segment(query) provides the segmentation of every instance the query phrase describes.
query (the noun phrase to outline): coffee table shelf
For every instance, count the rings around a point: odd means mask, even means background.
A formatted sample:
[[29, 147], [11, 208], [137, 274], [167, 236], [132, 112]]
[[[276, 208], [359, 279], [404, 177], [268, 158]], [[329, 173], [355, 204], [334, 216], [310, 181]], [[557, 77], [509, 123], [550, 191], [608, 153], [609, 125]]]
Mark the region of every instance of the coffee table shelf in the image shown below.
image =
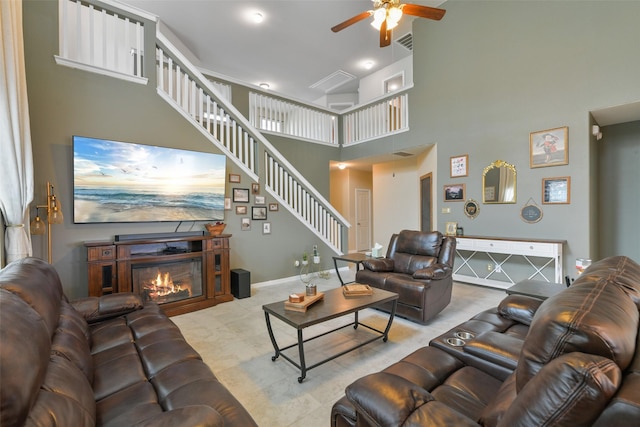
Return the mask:
[[[268, 304], [263, 306], [268, 333], [275, 351], [272, 361], [276, 361], [280, 356], [300, 370], [299, 383], [305, 380], [307, 371], [379, 339], [386, 343], [388, 339], [388, 334], [394, 318], [398, 299], [398, 294], [374, 288], [374, 294], [355, 298], [347, 298], [343, 295], [341, 287], [324, 292], [324, 298], [313, 305], [305, 312], [300, 312], [285, 310], [284, 301]], [[304, 350], [304, 344], [308, 342], [351, 326], [356, 330], [360, 325], [376, 333], [373, 337], [316, 363], [310, 366], [306, 366]], [[382, 304], [388, 302], [392, 302], [392, 308], [387, 325], [383, 331], [360, 322], [357, 315], [360, 310]], [[270, 315], [297, 329], [297, 343], [283, 347], [278, 346], [272, 327]], [[332, 319], [348, 315], [354, 313], [354, 321], [323, 333], [304, 339], [303, 330], [308, 327], [328, 321]], [[298, 346], [299, 363], [282, 352]]]

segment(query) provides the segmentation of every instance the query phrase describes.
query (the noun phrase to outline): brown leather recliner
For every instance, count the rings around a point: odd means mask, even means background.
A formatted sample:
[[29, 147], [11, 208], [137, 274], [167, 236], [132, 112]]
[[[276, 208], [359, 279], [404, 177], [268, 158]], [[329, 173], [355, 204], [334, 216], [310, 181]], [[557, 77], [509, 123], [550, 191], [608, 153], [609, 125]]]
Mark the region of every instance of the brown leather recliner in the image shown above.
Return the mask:
[[85, 298], [69, 302], [64, 294], [59, 277], [52, 266], [37, 258], [26, 258], [11, 263], [0, 272], [0, 425], [6, 427], [39, 425], [44, 426], [256, 426], [255, 422], [243, 406], [215, 376], [199, 355], [187, 342], [176, 325], [153, 302], [143, 305], [140, 296], [124, 293]]
[[[477, 334], [456, 351], [448, 351], [435, 340], [380, 372], [365, 376], [347, 387], [346, 396], [335, 404], [332, 411], [332, 426], [453, 426], [514, 427], [570, 425], [603, 427], [637, 425], [640, 418], [640, 265], [621, 255], [596, 262], [579, 277], [572, 286], [543, 302], [508, 296], [495, 313], [485, 312], [453, 329], [467, 331], [474, 327]], [[513, 370], [506, 377], [499, 371], [511, 365]], [[500, 367], [497, 371], [488, 366], [493, 363]], [[477, 362], [483, 357], [487, 364]], [[470, 357], [462, 357], [462, 353], [469, 353]], [[482, 345], [473, 345], [479, 339]]]
[[[356, 273], [356, 282], [397, 293], [399, 296], [396, 315], [424, 324], [444, 309], [451, 302], [452, 286], [452, 273], [455, 256], [456, 238], [444, 236], [438, 231], [426, 232], [404, 230], [399, 233], [392, 235], [385, 258], [363, 260], [363, 269]], [[380, 308], [391, 311], [391, 303]]]

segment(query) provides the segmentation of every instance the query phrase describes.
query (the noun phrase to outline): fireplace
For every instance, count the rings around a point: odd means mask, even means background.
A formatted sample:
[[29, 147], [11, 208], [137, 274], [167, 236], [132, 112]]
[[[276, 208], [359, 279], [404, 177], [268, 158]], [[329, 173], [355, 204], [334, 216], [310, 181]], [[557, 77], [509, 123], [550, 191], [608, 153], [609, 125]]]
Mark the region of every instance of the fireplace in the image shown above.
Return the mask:
[[170, 316], [210, 307], [223, 302], [232, 301], [233, 297], [230, 288], [229, 235], [212, 236], [203, 234], [193, 235], [184, 235], [180, 233], [171, 233], [167, 235], [136, 235], [130, 238], [119, 238], [111, 242], [85, 242], [87, 249], [89, 296], [97, 296], [121, 292], [133, 292], [141, 296], [144, 300], [158, 303], [164, 312]]
[[169, 262], [164, 261], [145, 264], [134, 264], [131, 269], [132, 277], [132, 285], [135, 293], [139, 294], [144, 302], [151, 301], [161, 304], [165, 304], [203, 296], [202, 263], [201, 257]]

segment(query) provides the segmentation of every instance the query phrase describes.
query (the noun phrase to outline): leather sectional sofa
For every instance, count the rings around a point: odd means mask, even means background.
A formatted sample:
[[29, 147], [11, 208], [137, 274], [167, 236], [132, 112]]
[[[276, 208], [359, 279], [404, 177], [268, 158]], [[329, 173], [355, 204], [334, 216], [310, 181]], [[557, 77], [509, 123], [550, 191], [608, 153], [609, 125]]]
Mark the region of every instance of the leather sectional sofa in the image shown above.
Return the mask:
[[[452, 272], [455, 255], [456, 237], [443, 236], [439, 231], [424, 232], [404, 230], [399, 233], [392, 235], [385, 258], [363, 260], [363, 268], [356, 273], [356, 282], [399, 294], [396, 315], [424, 324], [444, 309], [451, 302], [452, 286]], [[380, 308], [390, 312], [391, 303]]]
[[640, 425], [640, 313], [640, 266], [629, 258], [617, 256], [605, 259], [591, 265], [570, 287], [545, 301], [525, 296], [508, 295], [497, 308], [485, 311], [431, 341], [429, 345], [418, 350], [380, 372], [367, 375], [348, 386], [344, 397], [334, 404], [331, 416], [332, 426], [557, 426], [623, 426]]
[[255, 422], [239, 402], [218, 380], [196, 352], [186, 341], [175, 324], [161, 312], [157, 304], [143, 304], [137, 296], [130, 294], [115, 294], [69, 302], [65, 296], [58, 276], [53, 267], [39, 259], [28, 258], [12, 263], [0, 272], [0, 426], [7, 427], [28, 425], [87, 426], [256, 426]]

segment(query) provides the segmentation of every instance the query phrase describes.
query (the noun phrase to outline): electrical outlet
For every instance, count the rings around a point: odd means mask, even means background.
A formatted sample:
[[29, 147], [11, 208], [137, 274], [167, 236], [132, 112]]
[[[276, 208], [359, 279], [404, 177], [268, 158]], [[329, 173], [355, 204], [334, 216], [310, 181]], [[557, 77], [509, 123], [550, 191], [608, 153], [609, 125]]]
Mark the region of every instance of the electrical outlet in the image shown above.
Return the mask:
[[294, 267], [299, 267], [300, 265], [300, 261], [296, 259], [294, 262]]
[[493, 264], [489, 263], [487, 266], [487, 271], [489, 272], [493, 271]]

